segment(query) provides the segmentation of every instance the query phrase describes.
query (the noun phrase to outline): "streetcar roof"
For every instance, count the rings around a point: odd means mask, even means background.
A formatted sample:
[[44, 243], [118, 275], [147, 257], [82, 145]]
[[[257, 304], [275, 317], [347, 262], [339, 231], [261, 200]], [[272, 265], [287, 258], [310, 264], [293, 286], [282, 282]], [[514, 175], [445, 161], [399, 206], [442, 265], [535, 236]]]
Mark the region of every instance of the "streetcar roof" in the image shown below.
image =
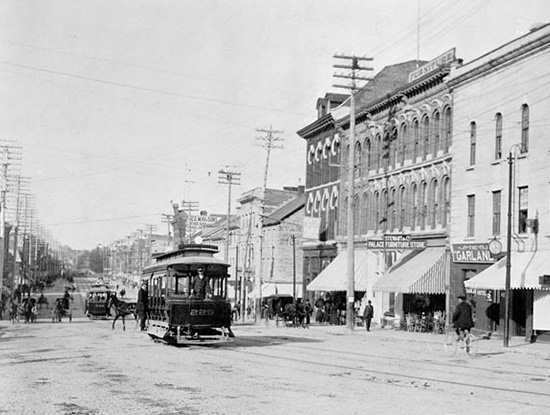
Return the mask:
[[205, 257], [199, 256], [197, 257], [181, 257], [168, 259], [160, 261], [144, 269], [144, 273], [151, 272], [155, 270], [164, 269], [171, 267], [176, 269], [180, 266], [191, 265], [202, 265], [206, 266], [211, 265], [216, 265], [220, 266], [229, 267], [229, 265], [224, 260], [213, 257]]

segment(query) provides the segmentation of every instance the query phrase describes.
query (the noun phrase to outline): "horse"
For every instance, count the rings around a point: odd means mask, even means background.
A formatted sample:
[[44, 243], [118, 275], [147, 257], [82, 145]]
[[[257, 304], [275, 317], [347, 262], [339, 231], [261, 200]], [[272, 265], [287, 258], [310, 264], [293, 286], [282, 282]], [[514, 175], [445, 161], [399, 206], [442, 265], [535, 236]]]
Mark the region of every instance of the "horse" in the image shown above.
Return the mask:
[[122, 318], [123, 326], [123, 330], [125, 330], [125, 317], [133, 314], [137, 325], [138, 321], [138, 315], [136, 311], [136, 302], [128, 302], [119, 300], [115, 293], [112, 293], [109, 299], [109, 303], [108, 308], [113, 307], [115, 310], [115, 317], [112, 324], [112, 330], [114, 330], [116, 321], [120, 318]]

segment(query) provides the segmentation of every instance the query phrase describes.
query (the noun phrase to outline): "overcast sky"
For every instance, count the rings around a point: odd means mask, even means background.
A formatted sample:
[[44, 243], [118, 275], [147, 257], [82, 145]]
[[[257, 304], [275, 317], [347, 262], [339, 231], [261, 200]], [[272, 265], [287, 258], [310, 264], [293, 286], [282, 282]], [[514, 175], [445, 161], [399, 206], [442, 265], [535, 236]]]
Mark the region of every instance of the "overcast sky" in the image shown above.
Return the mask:
[[171, 213], [171, 201], [191, 200], [210, 213], [227, 213], [227, 186], [218, 184], [218, 171], [229, 164], [231, 170], [242, 173], [241, 185], [232, 189], [235, 198], [243, 192], [262, 185], [266, 153], [256, 138], [266, 136], [256, 129], [278, 129], [285, 148], [273, 150], [269, 169], [268, 188], [305, 184], [305, 142], [295, 132], [315, 120], [315, 101], [327, 92], [345, 92], [333, 88], [333, 54], [342, 53], [373, 57], [374, 74], [386, 65], [417, 59], [429, 60], [456, 46], [457, 56], [467, 62], [527, 32], [534, 22], [550, 22], [549, 0], [341, 0], [281, 1], [273, 0], [183, 1], [52, 0], [48, 1], [5, 0], [0, 3], [0, 140], [13, 140], [23, 148], [22, 173], [31, 178], [31, 191], [36, 195], [39, 221], [58, 242], [80, 249], [109, 244], [153, 223], [160, 232], [167, 232], [167, 225], [161, 222], [161, 213]]

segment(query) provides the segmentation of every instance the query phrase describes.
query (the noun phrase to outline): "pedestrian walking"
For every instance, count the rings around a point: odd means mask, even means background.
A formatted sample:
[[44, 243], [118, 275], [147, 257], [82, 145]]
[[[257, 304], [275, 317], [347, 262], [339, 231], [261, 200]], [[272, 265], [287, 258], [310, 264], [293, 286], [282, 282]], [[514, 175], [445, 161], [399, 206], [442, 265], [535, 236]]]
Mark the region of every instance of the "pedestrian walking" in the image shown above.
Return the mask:
[[309, 328], [311, 320], [311, 316], [313, 312], [313, 308], [309, 300], [310, 299], [307, 299], [305, 305], [304, 310], [305, 308], [305, 324], [307, 328]]
[[367, 305], [366, 305], [364, 310], [363, 317], [365, 324], [366, 330], [370, 332], [371, 323], [374, 313], [374, 308], [370, 300], [368, 300]]

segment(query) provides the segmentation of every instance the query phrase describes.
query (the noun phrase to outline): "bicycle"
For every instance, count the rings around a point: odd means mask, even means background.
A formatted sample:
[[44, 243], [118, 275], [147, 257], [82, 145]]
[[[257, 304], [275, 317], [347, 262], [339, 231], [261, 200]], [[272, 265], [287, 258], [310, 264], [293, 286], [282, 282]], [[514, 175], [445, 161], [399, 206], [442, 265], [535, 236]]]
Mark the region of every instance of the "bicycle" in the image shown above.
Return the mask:
[[473, 357], [477, 354], [479, 338], [467, 330], [461, 330], [459, 335], [454, 329], [447, 331], [444, 343], [444, 350], [449, 354], [453, 356], [455, 355], [459, 349], [463, 350], [465, 354], [469, 357]]

